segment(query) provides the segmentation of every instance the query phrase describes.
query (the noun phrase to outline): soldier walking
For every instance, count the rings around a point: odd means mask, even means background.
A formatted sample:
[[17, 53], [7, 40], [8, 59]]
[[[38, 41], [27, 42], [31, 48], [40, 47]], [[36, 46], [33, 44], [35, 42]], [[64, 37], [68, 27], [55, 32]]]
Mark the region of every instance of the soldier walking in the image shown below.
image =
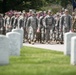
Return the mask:
[[50, 43], [50, 39], [54, 38], [53, 37], [52, 33], [53, 34], [54, 22], [55, 22], [53, 17], [51, 13], [51, 10], [48, 10], [47, 15], [44, 19], [45, 25], [44, 23], [45, 27], [45, 41], [48, 43]]
[[71, 30], [72, 22], [72, 17], [69, 13], [68, 9], [65, 9], [64, 15], [62, 16], [61, 17], [61, 32], [63, 32], [61, 39], [62, 37], [62, 41], [63, 41], [64, 33], [69, 32]]
[[38, 26], [38, 18], [37, 20], [36, 15], [33, 11], [32, 13], [32, 17], [31, 15], [27, 20], [26, 29], [28, 33], [28, 37], [29, 43], [35, 44], [34, 43], [36, 40], [36, 34]]

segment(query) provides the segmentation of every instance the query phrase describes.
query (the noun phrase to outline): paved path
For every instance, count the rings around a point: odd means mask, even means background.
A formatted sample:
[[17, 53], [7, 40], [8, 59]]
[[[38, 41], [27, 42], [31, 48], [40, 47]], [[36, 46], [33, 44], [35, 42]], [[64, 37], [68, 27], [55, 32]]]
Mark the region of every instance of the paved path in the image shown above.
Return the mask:
[[64, 45], [58, 44], [52, 44], [54, 45], [48, 44], [41, 44], [37, 43], [33, 45], [28, 43], [25, 43], [22, 45], [27, 46], [39, 48], [47, 49], [52, 50], [59, 51], [63, 52], [64, 48]]

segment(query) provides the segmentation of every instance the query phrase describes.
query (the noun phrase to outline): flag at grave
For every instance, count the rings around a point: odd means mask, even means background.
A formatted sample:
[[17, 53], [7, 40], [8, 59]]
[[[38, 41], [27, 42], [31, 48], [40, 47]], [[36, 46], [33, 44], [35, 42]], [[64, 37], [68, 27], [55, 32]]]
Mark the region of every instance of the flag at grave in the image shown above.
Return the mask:
[[73, 10], [76, 8], [76, 1], [74, 0], [72, 0]]

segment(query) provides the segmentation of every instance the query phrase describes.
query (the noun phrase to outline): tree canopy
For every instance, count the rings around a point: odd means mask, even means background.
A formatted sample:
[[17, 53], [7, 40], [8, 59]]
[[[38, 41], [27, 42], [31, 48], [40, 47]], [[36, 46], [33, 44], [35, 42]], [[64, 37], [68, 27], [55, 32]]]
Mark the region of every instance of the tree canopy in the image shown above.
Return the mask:
[[48, 5], [52, 3], [54, 4], [58, 4], [64, 7], [65, 9], [68, 3], [69, 5], [69, 3], [72, 4], [71, 0], [0, 0], [0, 10], [1, 8], [0, 12], [5, 12], [11, 10], [24, 10], [28, 11], [28, 9], [35, 9], [39, 10], [42, 6], [44, 6]]

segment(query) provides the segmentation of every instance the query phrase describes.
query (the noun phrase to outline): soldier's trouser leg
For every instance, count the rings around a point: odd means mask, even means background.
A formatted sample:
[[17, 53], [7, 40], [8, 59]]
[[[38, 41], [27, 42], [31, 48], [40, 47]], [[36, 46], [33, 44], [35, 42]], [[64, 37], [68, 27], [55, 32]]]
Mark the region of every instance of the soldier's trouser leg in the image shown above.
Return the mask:
[[59, 30], [57, 30], [56, 33], [56, 41], [59, 41]]
[[23, 27], [24, 33], [24, 38], [25, 40], [26, 29], [27, 28]]
[[33, 38], [32, 37], [32, 33], [28, 33], [28, 42], [31, 43]]
[[37, 32], [36, 35], [36, 39], [39, 43], [40, 40], [41, 43], [41, 32]]
[[3, 29], [2, 34], [5, 35], [6, 35], [6, 28], [4, 26]]
[[55, 36], [53, 30], [51, 28], [50, 33], [50, 40], [54, 39]]
[[29, 27], [28, 32], [28, 40], [31, 41], [32, 39], [32, 35], [33, 31], [32, 27]]
[[28, 33], [28, 40], [31, 40], [31, 33]]
[[69, 32], [69, 29], [64, 27], [63, 28], [62, 38], [62, 42], [64, 42], [64, 34], [67, 32]]
[[45, 39], [45, 32], [43, 27], [41, 30], [41, 41], [44, 41]]
[[31, 36], [31, 41], [33, 41], [34, 37], [34, 33], [32, 31]]
[[50, 32], [49, 27], [47, 30], [46, 28], [45, 35], [45, 39], [47, 43], [50, 39]]
[[0, 30], [0, 35], [1, 33], [1, 28]]
[[31, 30], [30, 38], [31, 40], [32, 41], [36, 39], [36, 32], [33, 30]]

